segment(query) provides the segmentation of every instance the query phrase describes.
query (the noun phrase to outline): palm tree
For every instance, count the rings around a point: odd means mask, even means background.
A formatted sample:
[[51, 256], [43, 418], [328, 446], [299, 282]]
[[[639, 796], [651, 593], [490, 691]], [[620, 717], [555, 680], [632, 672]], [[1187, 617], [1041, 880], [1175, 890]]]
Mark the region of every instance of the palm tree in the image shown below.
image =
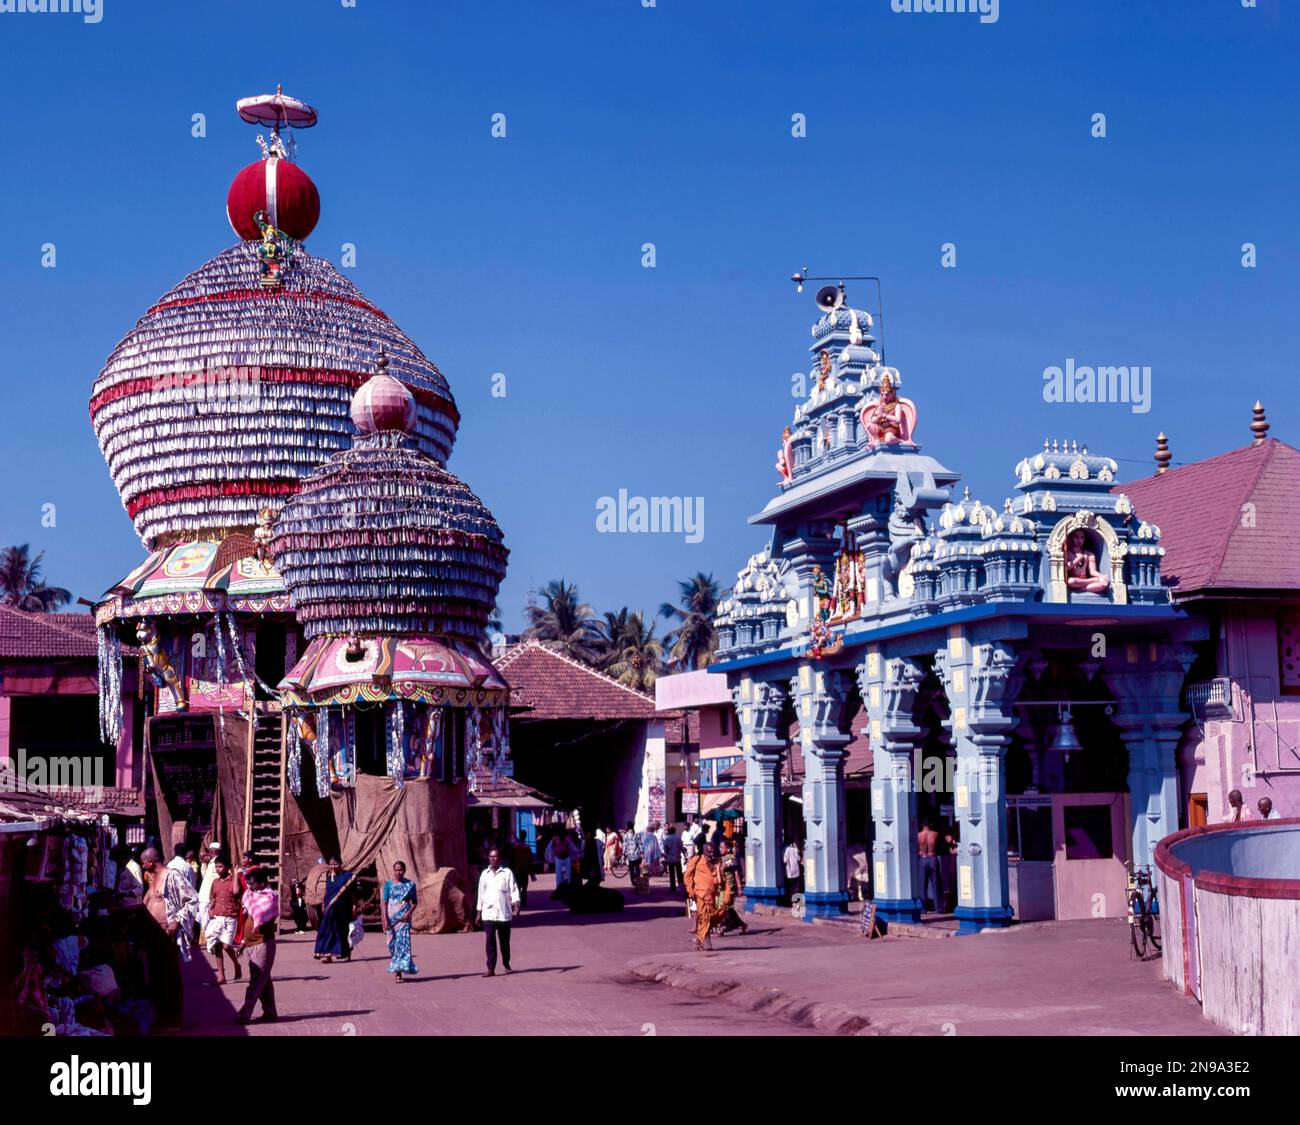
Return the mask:
[[541, 592], [545, 606], [527, 606], [528, 627], [524, 635], [528, 638], [539, 640], [565, 655], [594, 666], [599, 663], [601, 652], [601, 631], [591, 606], [580, 601], [576, 584], [569, 584], [562, 578], [548, 582]]
[[597, 624], [600, 631], [600, 668], [605, 669], [617, 658], [626, 637], [632, 612], [626, 606], [615, 612], [607, 611], [603, 614], [604, 621]]
[[630, 613], [625, 608], [617, 614], [605, 614], [607, 621], [622, 619], [622, 626], [617, 643], [604, 670], [621, 684], [643, 691], [651, 690], [662, 668], [663, 650], [661, 643], [654, 637], [653, 624], [647, 624], [640, 612]]
[[703, 668], [711, 662], [717, 641], [714, 625], [714, 616], [721, 592], [718, 584], [711, 574], [698, 573], [691, 578], [679, 582], [680, 606], [665, 602], [660, 606], [659, 615], [677, 623], [664, 638], [670, 650], [670, 662], [677, 668], [688, 670]]
[[71, 601], [72, 595], [69, 590], [46, 585], [41, 574], [43, 552], [31, 559], [29, 544], [6, 547], [0, 554], [0, 604], [32, 612], [50, 612]]

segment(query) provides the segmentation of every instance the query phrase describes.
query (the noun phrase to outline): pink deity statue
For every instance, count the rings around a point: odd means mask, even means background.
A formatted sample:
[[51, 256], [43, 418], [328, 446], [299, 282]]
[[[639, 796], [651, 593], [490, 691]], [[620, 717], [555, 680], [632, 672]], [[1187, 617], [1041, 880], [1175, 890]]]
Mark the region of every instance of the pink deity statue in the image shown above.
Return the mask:
[[914, 403], [909, 399], [897, 397], [890, 374], [886, 373], [879, 384], [879, 400], [863, 408], [860, 415], [862, 423], [873, 445], [905, 443], [910, 443], [913, 439], [917, 413]]
[[1066, 584], [1069, 590], [1093, 593], [1104, 593], [1109, 587], [1109, 579], [1099, 572], [1095, 555], [1088, 550], [1087, 533], [1083, 528], [1077, 528], [1068, 535], [1065, 557]]
[[775, 467], [782, 478], [783, 484], [787, 484], [791, 481], [793, 464], [792, 447], [792, 431], [788, 425], [782, 432], [782, 444], [778, 451]]

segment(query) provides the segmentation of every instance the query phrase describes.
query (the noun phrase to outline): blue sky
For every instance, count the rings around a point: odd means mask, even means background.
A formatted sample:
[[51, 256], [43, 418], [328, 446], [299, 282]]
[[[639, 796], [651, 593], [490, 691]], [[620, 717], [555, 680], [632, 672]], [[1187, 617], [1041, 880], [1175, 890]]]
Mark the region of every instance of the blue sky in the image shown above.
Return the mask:
[[[699, 0], [453, 3], [379, 0], [201, 4], [106, 0], [99, 24], [74, 15], [1, 13], [0, 414], [0, 539], [46, 550], [49, 579], [93, 598], [143, 556], [97, 448], [86, 410], [90, 384], [112, 347], [160, 293], [234, 240], [223, 211], [230, 176], [257, 156], [254, 131], [235, 117], [236, 98], [282, 86], [320, 109], [321, 125], [299, 135], [299, 159], [320, 187], [324, 214], [308, 248], [337, 262], [343, 242], [358, 246], [351, 279], [413, 337], [449, 378], [464, 418], [450, 465], [495, 511], [513, 554], [501, 601], [507, 627], [519, 627], [529, 586], [563, 574], [596, 606], [653, 609], [696, 569], [730, 580], [764, 536], [744, 522], [775, 491], [774, 450], [791, 413], [790, 374], [807, 367], [811, 300], [784, 280], [798, 267], [883, 277], [888, 351], [920, 413], [917, 439], [996, 507], [1012, 488], [1012, 465], [1048, 437], [1074, 438], [1121, 460], [1122, 478], [1147, 473], [1155, 432], [1165, 430], [1179, 462], [1246, 444], [1252, 401], [1264, 400], [1275, 436], [1294, 442], [1300, 430], [1293, 390], [1297, 346], [1298, 16], [1277, 0], [1134, 4], [1125, 0], [1002, 0], [996, 24], [957, 14], [896, 14], [887, 0], [823, 3]], [[632, 495], [704, 496], [706, 533], [698, 544], [679, 536], [596, 533], [596, 501], [624, 487]], [[1065, 362], [1151, 366], [1152, 407], [1044, 403], [1042, 371]], [[1241, 268], [1241, 244], [1258, 244], [1258, 268]], [[43, 242], [57, 244], [58, 268], [41, 269]], [[207, 114], [207, 138], [190, 137], [193, 113]], [[791, 114], [807, 114], [807, 137], [791, 137]], [[957, 245], [957, 268], [940, 267], [943, 243]], [[1090, 136], [1092, 114], [1106, 113], [1107, 138]], [[492, 114], [506, 113], [507, 138], [491, 137]], [[643, 242], [656, 244], [657, 267], [641, 267]], [[507, 397], [491, 396], [493, 372], [506, 374]], [[58, 525], [41, 527], [42, 505], [52, 503]]]

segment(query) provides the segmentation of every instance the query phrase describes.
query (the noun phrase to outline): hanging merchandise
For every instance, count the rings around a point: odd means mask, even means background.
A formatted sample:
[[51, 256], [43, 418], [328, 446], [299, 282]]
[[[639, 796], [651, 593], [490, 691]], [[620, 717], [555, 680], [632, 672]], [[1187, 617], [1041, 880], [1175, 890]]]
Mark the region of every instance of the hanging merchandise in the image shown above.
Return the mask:
[[71, 833], [63, 838], [62, 859], [62, 869], [59, 885], [59, 905], [78, 921], [83, 920], [89, 912], [88, 905], [89, 848], [86, 839]]
[[318, 713], [315, 750], [317, 790], [318, 796], [324, 798], [330, 795], [330, 713], [328, 708], [322, 708]]

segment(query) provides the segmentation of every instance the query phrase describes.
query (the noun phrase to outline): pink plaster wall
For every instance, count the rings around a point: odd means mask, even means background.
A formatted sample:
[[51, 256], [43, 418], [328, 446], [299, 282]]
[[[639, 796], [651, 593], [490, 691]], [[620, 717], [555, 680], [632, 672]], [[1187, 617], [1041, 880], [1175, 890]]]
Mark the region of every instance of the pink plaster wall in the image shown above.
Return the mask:
[[0, 756], [6, 757], [10, 756], [9, 742], [10, 738], [10, 701], [8, 697], [0, 696]]
[[137, 751], [134, 741], [134, 720], [137, 701], [134, 694], [127, 694], [124, 690], [122, 699], [123, 709], [122, 732], [118, 743], [116, 757], [116, 786], [127, 788], [140, 788], [142, 784], [142, 753]]
[[1282, 694], [1275, 603], [1225, 603], [1218, 644], [1217, 675], [1232, 679], [1233, 718], [1207, 721], [1190, 728], [1181, 751], [1184, 801], [1192, 792], [1207, 794], [1210, 824], [1227, 819], [1227, 791], [1241, 789], [1246, 804], [1253, 809], [1260, 797], [1269, 796], [1282, 817], [1300, 815], [1300, 696]]
[[[1124, 917], [1127, 912], [1126, 888], [1127, 874], [1125, 867], [1131, 844], [1128, 825], [1128, 794], [1103, 794], [1061, 793], [1052, 795], [1053, 811], [1054, 862], [1056, 877], [1056, 919], [1061, 920], [1100, 917]], [[1069, 805], [1110, 805], [1111, 836], [1115, 854], [1104, 859], [1067, 859], [1064, 808]]]
[[[735, 748], [738, 742], [736, 716], [730, 703], [722, 706], [708, 706], [699, 708], [700, 752], [722, 749], [728, 754], [733, 754], [738, 752]], [[727, 718], [728, 724], [724, 733], [723, 722], [724, 714]]]

